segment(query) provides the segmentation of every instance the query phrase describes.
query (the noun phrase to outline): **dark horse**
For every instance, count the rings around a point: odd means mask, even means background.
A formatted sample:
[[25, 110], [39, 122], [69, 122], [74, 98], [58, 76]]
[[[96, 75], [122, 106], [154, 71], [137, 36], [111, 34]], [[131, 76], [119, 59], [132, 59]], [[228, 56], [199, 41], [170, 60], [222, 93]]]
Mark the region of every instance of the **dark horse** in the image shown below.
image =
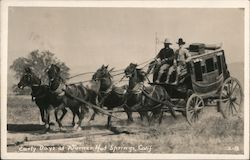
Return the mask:
[[[82, 85], [83, 84], [77, 85], [74, 84], [66, 85], [63, 79], [61, 78], [60, 73], [60, 68], [56, 65], [52, 64], [48, 70], [49, 84], [50, 91], [52, 95], [51, 97], [51, 101], [52, 101], [59, 104], [59, 105], [55, 111], [55, 116], [60, 128], [62, 127], [61, 120], [62, 119], [58, 119], [57, 113], [59, 109], [61, 109], [65, 107], [69, 107], [71, 110], [73, 114], [73, 118], [72, 125], [76, 126], [73, 127], [79, 130], [81, 129], [81, 124], [86, 112], [88, 112], [88, 106], [85, 104], [73, 98], [77, 97], [89, 102], [95, 104], [97, 95], [94, 91], [87, 88]], [[79, 120], [76, 125], [75, 125], [74, 121], [75, 115], [77, 115], [79, 119]]]
[[[126, 109], [127, 108], [123, 106], [125, 102], [125, 98], [126, 90], [127, 86], [125, 85], [121, 87], [118, 87], [114, 86], [112, 79], [112, 75], [109, 73], [113, 70], [108, 70], [108, 66], [106, 66], [102, 65], [94, 74], [92, 77], [92, 79], [100, 83], [100, 85], [98, 94], [99, 104], [101, 107], [103, 106], [107, 107], [108, 110], [112, 110], [116, 107], [122, 106], [123, 107]], [[111, 126], [111, 117], [110, 115], [108, 116], [107, 127], [109, 127]], [[95, 116], [95, 113], [94, 113], [92, 117]]]
[[[47, 85], [41, 85], [41, 80], [33, 73], [29, 67], [28, 66], [25, 70], [24, 74], [20, 80], [19, 84], [18, 82], [18, 87], [22, 89], [27, 86], [30, 87], [31, 87], [32, 93], [31, 92], [32, 100], [32, 101], [36, 101], [35, 102], [39, 108], [42, 120], [45, 124], [46, 129], [49, 129], [49, 107], [51, 106], [50, 99], [51, 93], [50, 95], [49, 86]], [[65, 113], [68, 111], [64, 108], [62, 109], [63, 113]], [[62, 119], [63, 117], [59, 118]]]
[[167, 92], [162, 86], [157, 85], [145, 87], [144, 82], [146, 78], [146, 74], [141, 69], [137, 69], [137, 64], [135, 64], [131, 63], [125, 70], [125, 74], [129, 79], [129, 84], [127, 92], [127, 96], [126, 105], [132, 110], [142, 111], [146, 112], [151, 111], [152, 115], [152, 119], [158, 119], [160, 124], [161, 123], [163, 115], [162, 109], [165, 105], [169, 110], [171, 114], [175, 117], [175, 113], [173, 109], [173, 105]]

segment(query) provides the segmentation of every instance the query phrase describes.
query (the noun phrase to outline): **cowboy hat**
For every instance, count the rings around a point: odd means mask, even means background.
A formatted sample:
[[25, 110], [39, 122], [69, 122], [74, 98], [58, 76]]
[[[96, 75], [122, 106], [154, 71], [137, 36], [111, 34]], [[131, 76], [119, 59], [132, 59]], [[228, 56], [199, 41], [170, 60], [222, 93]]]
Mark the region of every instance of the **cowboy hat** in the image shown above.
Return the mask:
[[167, 44], [172, 44], [168, 38], [165, 38], [164, 43]]
[[180, 45], [181, 44], [185, 44], [185, 43], [181, 37], [180, 39], [179, 37], [178, 42], [175, 42]]

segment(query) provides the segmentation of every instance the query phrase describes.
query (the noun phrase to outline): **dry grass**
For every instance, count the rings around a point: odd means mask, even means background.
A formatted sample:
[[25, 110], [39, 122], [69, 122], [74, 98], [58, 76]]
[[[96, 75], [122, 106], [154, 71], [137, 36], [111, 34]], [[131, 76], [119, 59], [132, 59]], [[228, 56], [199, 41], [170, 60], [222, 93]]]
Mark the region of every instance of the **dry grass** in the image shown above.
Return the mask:
[[[243, 128], [244, 124], [242, 115], [237, 116], [227, 119], [223, 119], [220, 113], [217, 112], [215, 108], [206, 107], [204, 110], [202, 117], [199, 122], [190, 127], [185, 118], [180, 113], [176, 120], [167, 113], [165, 113], [163, 121], [161, 125], [148, 126], [147, 122], [140, 122], [137, 114], [132, 115], [135, 119], [135, 123], [128, 125], [126, 122], [126, 113], [115, 114], [125, 120], [119, 121], [113, 120], [113, 125], [128, 131], [134, 132], [134, 134], [126, 134], [103, 136], [91, 136], [94, 131], [105, 129], [96, 126], [101, 126], [106, 124], [106, 116], [100, 114], [96, 116], [96, 120], [91, 124], [92, 128], [85, 129], [87, 134], [88, 132], [90, 136], [87, 136], [73, 139], [63, 140], [44, 141], [43, 143], [51, 146], [65, 146], [75, 144], [78, 146], [97, 146], [95, 145], [107, 146], [107, 150], [95, 150], [91, 151], [81, 150], [67, 151], [69, 150], [55, 151], [52, 152], [107, 152], [111, 153], [116, 152], [142, 152], [146, 153], [150, 150], [139, 150], [138, 151], [138, 145], [147, 146], [152, 146], [151, 153], [209, 153], [213, 154], [217, 153], [220, 154], [224, 153], [231, 154], [243, 154]], [[38, 108], [31, 100], [31, 98], [17, 97], [8, 97], [8, 124], [39, 124], [39, 116], [40, 116]], [[70, 110], [63, 121], [63, 125], [70, 126], [72, 115]], [[111, 150], [111, 146], [129, 147], [133, 147], [137, 148], [136, 150], [127, 148], [115, 151]], [[31, 145], [36, 146], [42, 143], [36, 142], [29, 142], [23, 145]], [[19, 146], [15, 146], [13, 147], [8, 147], [8, 151], [17, 151]], [[87, 121], [89, 117], [84, 120], [83, 126], [88, 125]]]

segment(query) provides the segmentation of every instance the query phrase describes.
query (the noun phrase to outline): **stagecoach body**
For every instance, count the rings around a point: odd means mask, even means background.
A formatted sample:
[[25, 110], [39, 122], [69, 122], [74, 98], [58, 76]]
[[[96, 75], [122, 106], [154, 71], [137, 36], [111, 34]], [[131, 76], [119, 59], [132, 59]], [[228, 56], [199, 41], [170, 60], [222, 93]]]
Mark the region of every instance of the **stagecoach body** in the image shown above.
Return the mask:
[[228, 71], [225, 59], [224, 51], [222, 50], [211, 51], [209, 50], [210, 51], [205, 51], [205, 53], [192, 56], [188, 63], [187, 64], [187, 68], [190, 75], [192, 84], [193, 92], [203, 97], [207, 97], [218, 93], [218, 91], [222, 85], [225, 80], [229, 77], [229, 71]]
[[191, 56], [187, 61], [186, 66], [182, 72], [182, 77], [178, 84], [173, 85], [172, 83], [164, 84], [159, 85], [164, 85], [166, 89], [172, 98], [174, 104], [178, 100], [184, 99], [186, 106], [181, 108], [179, 106], [175, 108], [175, 110], [181, 112], [187, 119], [190, 124], [198, 120], [200, 114], [202, 109], [206, 106], [216, 106], [218, 111], [222, 113], [223, 117], [227, 117], [236, 114], [240, 111], [241, 104], [243, 100], [243, 94], [241, 86], [239, 82], [236, 78], [230, 77], [230, 74], [228, 70], [224, 50], [218, 45], [207, 45], [200, 43], [195, 43], [190, 45], [188, 49]]

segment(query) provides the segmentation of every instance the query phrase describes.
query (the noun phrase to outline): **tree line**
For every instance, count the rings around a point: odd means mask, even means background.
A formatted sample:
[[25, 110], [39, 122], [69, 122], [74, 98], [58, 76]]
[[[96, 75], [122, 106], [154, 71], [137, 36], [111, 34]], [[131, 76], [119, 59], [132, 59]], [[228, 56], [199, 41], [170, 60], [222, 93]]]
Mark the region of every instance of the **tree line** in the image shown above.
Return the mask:
[[[20, 80], [24, 73], [24, 69], [29, 66], [35, 74], [41, 79], [42, 84], [48, 84], [48, 77], [46, 73], [47, 68], [52, 64], [55, 64], [60, 67], [61, 71], [61, 77], [65, 79], [69, 77], [69, 73], [70, 69], [69, 68], [65, 63], [60, 61], [55, 55], [55, 54], [49, 51], [43, 51], [35, 50], [31, 52], [25, 57], [20, 57], [14, 60], [12, 64], [10, 65], [10, 69], [14, 71], [14, 75], [16, 79]], [[12, 91], [16, 94], [21, 95], [25, 95], [30, 94], [30, 89], [31, 88], [27, 87], [22, 90], [17, 87], [17, 83], [12, 86]]]

